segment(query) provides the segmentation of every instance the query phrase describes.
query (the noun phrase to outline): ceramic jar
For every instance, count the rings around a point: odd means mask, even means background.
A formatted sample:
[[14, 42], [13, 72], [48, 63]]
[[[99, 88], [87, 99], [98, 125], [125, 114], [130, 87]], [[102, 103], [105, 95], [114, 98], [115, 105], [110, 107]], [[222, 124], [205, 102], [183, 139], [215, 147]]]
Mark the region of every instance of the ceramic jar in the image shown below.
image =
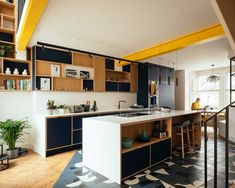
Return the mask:
[[17, 68], [16, 67], [13, 73], [15, 75], [19, 75], [19, 72]]
[[28, 74], [26, 69], [24, 69], [22, 73], [22, 75], [26, 76]]
[[9, 67], [7, 67], [5, 73], [6, 74], [11, 74], [11, 71]]

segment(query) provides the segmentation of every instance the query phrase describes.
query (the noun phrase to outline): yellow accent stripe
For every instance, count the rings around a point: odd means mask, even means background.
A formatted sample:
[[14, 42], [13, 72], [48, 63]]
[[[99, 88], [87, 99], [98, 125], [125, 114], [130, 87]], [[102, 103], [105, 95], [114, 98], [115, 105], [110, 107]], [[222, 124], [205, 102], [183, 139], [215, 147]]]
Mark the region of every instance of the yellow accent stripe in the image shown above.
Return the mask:
[[48, 2], [48, 0], [29, 0], [29, 2], [23, 22], [22, 27], [20, 31], [19, 36], [17, 40], [17, 49], [20, 50], [25, 50], [32, 35], [37, 26], [40, 19], [46, 6]]
[[[210, 40], [215, 40], [224, 36], [224, 31], [221, 25], [220, 24], [216, 24], [216, 25], [211, 26], [192, 33], [179, 37], [175, 39], [164, 42], [161, 43], [150, 48], [145, 49], [141, 51], [122, 57], [125, 59], [136, 61], [140, 61], [146, 59], [157, 56], [174, 51], [180, 49], [196, 44], [204, 42]], [[118, 63], [119, 66], [123, 66], [131, 63], [122, 61]]]

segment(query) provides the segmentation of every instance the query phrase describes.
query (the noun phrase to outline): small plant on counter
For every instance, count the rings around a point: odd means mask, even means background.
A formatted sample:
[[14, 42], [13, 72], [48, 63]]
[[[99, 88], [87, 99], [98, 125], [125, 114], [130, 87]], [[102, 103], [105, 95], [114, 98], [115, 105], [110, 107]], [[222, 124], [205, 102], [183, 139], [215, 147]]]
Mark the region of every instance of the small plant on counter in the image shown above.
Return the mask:
[[14, 158], [18, 157], [18, 148], [14, 147], [16, 146], [16, 142], [22, 142], [22, 139], [25, 134], [27, 134], [26, 130], [32, 127], [29, 124], [28, 120], [14, 120], [8, 119], [8, 120], [1, 122], [0, 123], [0, 138], [8, 145], [7, 154], [8, 154], [10, 158]]
[[66, 110], [69, 110], [69, 106], [68, 106], [64, 104], [63, 105], [59, 105], [57, 108], [59, 113], [61, 114], [65, 113]]
[[47, 104], [47, 108], [48, 112], [50, 115], [54, 114], [54, 112], [57, 108], [55, 105], [55, 101], [53, 100], [48, 100]]

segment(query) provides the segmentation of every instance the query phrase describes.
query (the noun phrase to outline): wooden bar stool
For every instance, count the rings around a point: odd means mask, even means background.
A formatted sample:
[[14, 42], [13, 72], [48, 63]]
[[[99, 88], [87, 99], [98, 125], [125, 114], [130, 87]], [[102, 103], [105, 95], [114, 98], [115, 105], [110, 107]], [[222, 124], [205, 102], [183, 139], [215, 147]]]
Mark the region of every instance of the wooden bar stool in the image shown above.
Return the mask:
[[200, 119], [196, 119], [191, 123], [189, 125], [189, 132], [190, 130], [192, 137], [190, 138], [192, 138], [190, 142], [191, 144], [192, 149], [195, 151], [196, 147], [195, 146], [195, 141], [201, 138], [197, 138], [198, 135], [196, 134], [195, 133], [199, 131], [201, 126], [201, 122]]
[[[179, 125], [174, 125], [175, 132], [176, 136], [176, 149], [180, 149], [182, 153], [182, 157], [184, 160], [185, 153], [185, 149], [188, 148], [190, 149], [188, 150], [191, 150], [190, 137], [189, 131], [189, 127], [190, 121], [188, 121], [190, 120], [186, 121]], [[184, 138], [185, 134], [187, 138], [187, 144], [185, 143]], [[179, 146], [178, 144], [178, 137], [180, 137], [181, 142]]]

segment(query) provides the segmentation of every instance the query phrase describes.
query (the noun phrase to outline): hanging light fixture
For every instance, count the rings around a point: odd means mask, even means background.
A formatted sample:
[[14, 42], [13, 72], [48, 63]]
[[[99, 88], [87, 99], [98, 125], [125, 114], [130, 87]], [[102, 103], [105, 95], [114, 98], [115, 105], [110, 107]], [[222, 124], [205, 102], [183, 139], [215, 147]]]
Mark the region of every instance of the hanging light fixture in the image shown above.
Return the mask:
[[207, 79], [207, 81], [211, 83], [215, 83], [221, 79], [221, 77], [214, 74], [214, 66], [216, 65], [213, 64], [211, 65], [212, 69], [212, 73]]

